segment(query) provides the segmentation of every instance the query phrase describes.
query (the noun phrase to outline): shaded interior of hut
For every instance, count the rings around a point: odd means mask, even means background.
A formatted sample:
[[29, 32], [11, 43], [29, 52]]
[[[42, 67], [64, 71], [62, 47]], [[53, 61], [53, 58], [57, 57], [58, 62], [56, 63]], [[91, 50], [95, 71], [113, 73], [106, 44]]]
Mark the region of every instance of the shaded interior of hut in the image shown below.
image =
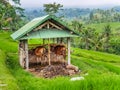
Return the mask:
[[[66, 56], [67, 52], [67, 45], [65, 44], [66, 40], [62, 38], [56, 38], [58, 39], [52, 38], [54, 39], [42, 39], [42, 43], [40, 44], [29, 44], [28, 48], [29, 47], [28, 53], [29, 55], [29, 68], [37, 66], [41, 65], [40, 66], [52, 65], [51, 64], [53, 65], [56, 64], [65, 64], [67, 63], [66, 58], [67, 54]], [[29, 42], [31, 41], [30, 39]]]

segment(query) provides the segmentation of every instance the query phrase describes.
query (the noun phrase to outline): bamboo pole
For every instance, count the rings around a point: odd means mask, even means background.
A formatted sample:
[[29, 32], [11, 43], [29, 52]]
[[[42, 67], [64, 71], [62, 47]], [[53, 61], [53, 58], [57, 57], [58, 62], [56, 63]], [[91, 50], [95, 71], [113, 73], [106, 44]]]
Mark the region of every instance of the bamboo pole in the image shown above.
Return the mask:
[[[50, 54], [50, 38], [48, 38], [48, 57], [49, 65], [51, 65]], [[49, 23], [47, 23], [47, 29], [51, 28], [50, 27]]]
[[28, 51], [28, 44], [26, 39], [25, 41], [25, 53], [26, 59], [25, 57], [26, 63], [26, 70], [30, 69], [29, 68], [29, 64]]
[[25, 55], [26, 57], [25, 46], [25, 40], [20, 40], [19, 43], [19, 62], [21, 67], [25, 68], [26, 67], [25, 62], [25, 57], [26, 59]]
[[48, 55], [49, 65], [51, 65], [50, 54], [50, 37], [48, 40]]
[[67, 38], [68, 48], [68, 65], [72, 64], [71, 63], [70, 54], [70, 37]]
[[19, 44], [19, 62], [22, 67], [24, 67], [23, 64], [23, 53], [22, 55], [23, 51], [22, 42], [20, 39]]

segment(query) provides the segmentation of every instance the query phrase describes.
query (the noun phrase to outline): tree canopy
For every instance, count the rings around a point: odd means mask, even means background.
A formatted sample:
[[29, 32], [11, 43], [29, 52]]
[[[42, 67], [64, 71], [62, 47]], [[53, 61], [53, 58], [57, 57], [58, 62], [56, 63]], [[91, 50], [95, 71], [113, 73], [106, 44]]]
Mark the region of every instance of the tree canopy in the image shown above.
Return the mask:
[[4, 29], [16, 30], [19, 26], [20, 25], [20, 21], [22, 21], [21, 17], [25, 16], [24, 15], [23, 12], [25, 10], [19, 7], [20, 3], [20, 0], [12, 0], [12, 3], [13, 1], [15, 5], [11, 5], [8, 0], [0, 0], [0, 28], [1, 30]]
[[54, 2], [52, 5], [52, 3], [48, 4], [44, 4], [43, 7], [44, 7], [44, 11], [48, 14], [54, 15], [56, 13], [60, 10], [63, 10], [61, 8], [64, 6], [60, 4], [58, 4]]

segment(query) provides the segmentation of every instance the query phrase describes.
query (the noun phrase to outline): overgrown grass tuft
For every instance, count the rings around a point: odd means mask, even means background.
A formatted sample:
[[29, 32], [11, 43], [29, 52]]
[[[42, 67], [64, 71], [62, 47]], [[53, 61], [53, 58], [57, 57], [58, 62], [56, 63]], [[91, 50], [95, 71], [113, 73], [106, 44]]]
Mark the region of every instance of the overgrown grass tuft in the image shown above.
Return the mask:
[[0, 90], [19, 90], [19, 86], [17, 85], [17, 81], [16, 80], [9, 70], [10, 69], [6, 67], [5, 59], [6, 59], [5, 53], [0, 50]]

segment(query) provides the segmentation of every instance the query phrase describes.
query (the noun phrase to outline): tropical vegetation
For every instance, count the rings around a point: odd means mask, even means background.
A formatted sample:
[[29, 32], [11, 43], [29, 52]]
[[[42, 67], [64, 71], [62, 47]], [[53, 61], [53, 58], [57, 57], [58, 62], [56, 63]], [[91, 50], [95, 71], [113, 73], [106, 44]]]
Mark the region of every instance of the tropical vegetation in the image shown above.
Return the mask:
[[76, 76], [78, 76], [86, 78], [83, 80], [73, 81], [69, 80], [73, 77], [77, 77], [75, 76], [67, 77], [58, 77], [50, 79], [46, 79], [37, 77], [29, 73], [25, 70], [23, 69], [19, 66], [18, 57], [17, 45], [18, 42], [12, 40], [10, 37], [11, 32], [2, 32], [4, 31], [0, 32], [0, 42], [1, 40], [0, 49], [0, 89], [5, 90], [48, 90], [79, 90], [77, 89], [84, 90], [106, 90], [104, 89], [113, 90], [119, 90], [120, 86], [119, 87], [120, 81], [120, 69], [119, 65], [120, 61], [120, 56], [119, 56], [112, 54], [98, 52], [90, 50], [81, 49], [77, 48], [72, 48], [73, 52], [71, 57], [72, 59], [72, 64], [73, 64], [79, 67], [81, 73]]
[[[13, 4], [15, 5], [11, 5], [8, 1], [9, 0], [0, 0], [0, 90], [119, 90], [120, 88], [120, 53], [120, 9], [119, 7], [115, 7], [111, 9], [106, 10], [98, 9], [82, 9], [74, 8], [76, 9], [70, 8], [66, 9], [60, 4], [55, 3], [51, 4], [44, 4], [44, 9], [39, 12], [37, 8], [37, 10], [29, 11], [30, 10], [24, 12], [24, 8], [23, 10], [20, 6], [20, 0], [12, 0]], [[68, 76], [65, 77], [61, 76], [54, 78], [50, 79], [40, 78], [33, 75], [22, 68], [20, 66], [18, 60], [18, 41], [13, 41], [11, 37], [10, 36], [13, 32], [22, 26], [27, 22], [37, 16], [41, 16], [47, 14], [45, 13], [52, 14], [54, 14], [58, 16], [65, 16], [61, 19], [66, 22], [69, 27], [80, 34], [79, 38], [72, 39], [72, 50], [71, 54], [72, 64], [73, 64], [79, 67], [80, 71], [78, 75], [68, 77]], [[71, 81], [71, 77], [81, 77], [81, 76], [85, 78], [83, 80]], [[41, 43], [41, 41], [39, 40], [32, 40], [32, 41], [28, 43]], [[48, 8], [51, 7], [53, 8]], [[51, 12], [52, 9], [52, 13]]]

